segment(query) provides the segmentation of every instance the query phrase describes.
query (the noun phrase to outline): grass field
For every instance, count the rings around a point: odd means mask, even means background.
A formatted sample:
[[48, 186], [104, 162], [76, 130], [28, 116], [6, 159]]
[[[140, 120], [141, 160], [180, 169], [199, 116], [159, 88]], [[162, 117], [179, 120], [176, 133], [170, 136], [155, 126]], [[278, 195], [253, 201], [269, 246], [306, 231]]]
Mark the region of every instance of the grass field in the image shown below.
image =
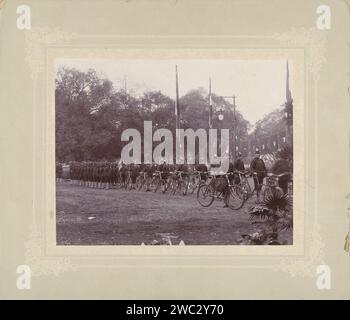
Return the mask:
[[242, 234], [256, 232], [256, 227], [252, 225], [246, 212], [248, 207], [253, 204], [251, 199], [241, 210], [235, 211], [228, 208], [223, 208], [223, 202], [215, 201], [210, 208], [201, 208], [196, 199], [196, 195], [186, 196], [179, 195], [173, 196], [168, 194], [110, 189], [111, 190], [92, 189], [65, 183], [57, 183], [57, 245], [138, 245], [142, 243], [149, 244], [155, 240], [160, 244], [164, 244], [164, 234], [169, 234], [174, 245], [178, 245], [181, 239], [187, 245], [237, 245]]

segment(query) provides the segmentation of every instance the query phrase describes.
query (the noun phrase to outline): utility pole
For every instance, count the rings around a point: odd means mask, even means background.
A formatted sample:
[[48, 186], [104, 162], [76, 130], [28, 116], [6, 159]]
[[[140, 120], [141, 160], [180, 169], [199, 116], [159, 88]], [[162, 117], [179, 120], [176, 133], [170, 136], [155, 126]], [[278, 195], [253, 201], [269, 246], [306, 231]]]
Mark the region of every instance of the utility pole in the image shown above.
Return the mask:
[[[236, 148], [237, 144], [236, 137], [237, 133], [236, 126], [237, 128], [236, 113], [236, 97], [237, 96], [234, 95], [230, 96], [221, 96], [221, 98], [228, 99], [232, 99], [233, 107], [233, 131], [231, 128], [231, 134], [232, 140], [231, 145], [230, 147], [231, 151], [229, 155], [231, 161], [234, 162], [236, 158]], [[208, 99], [209, 105], [209, 129], [211, 129], [212, 128], [213, 116], [212, 99], [211, 92], [211, 78], [209, 78], [209, 95]], [[221, 119], [219, 114], [219, 120], [223, 120], [223, 114], [221, 114]], [[231, 111], [232, 113], [232, 108]]]

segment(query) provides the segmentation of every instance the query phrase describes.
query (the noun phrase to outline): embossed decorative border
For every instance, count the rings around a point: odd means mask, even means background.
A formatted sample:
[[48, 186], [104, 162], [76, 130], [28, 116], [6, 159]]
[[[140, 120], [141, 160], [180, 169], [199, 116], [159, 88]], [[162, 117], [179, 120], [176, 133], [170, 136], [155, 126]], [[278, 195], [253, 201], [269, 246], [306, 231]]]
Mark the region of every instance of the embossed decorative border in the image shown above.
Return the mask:
[[[346, 213], [348, 220], [348, 232], [345, 238], [344, 250], [350, 254], [350, 188], [346, 196], [347, 204], [347, 208]], [[348, 91], [349, 105], [350, 103], [350, 41], [348, 44], [348, 53], [349, 55], [348, 60], [349, 58], [348, 67], [348, 74], [347, 72], [348, 78]], [[348, 165], [349, 163], [348, 172], [348, 183], [350, 187], [350, 129], [349, 127], [348, 136]], [[349, 15], [350, 13], [350, 0], [346, 0], [349, 7]]]
[[[301, 29], [292, 28], [291, 31], [282, 34], [276, 33], [273, 37], [286, 44], [293, 46], [300, 46], [309, 48], [308, 55], [307, 68], [313, 79], [315, 86], [314, 92], [315, 106], [317, 105], [317, 91], [319, 76], [322, 66], [326, 62], [325, 55], [325, 50], [326, 38], [325, 33], [320, 33], [314, 28], [299, 28]], [[317, 265], [323, 264], [325, 255], [324, 251], [325, 245], [320, 232], [320, 226], [317, 219], [317, 215], [315, 215], [315, 219], [312, 225], [312, 228], [306, 235], [305, 243], [309, 243], [309, 253], [308, 260], [306, 260], [295, 258], [289, 258], [283, 259], [275, 269], [287, 272], [293, 276], [314, 276]], [[314, 134], [317, 141], [317, 120], [314, 123]], [[317, 155], [318, 143], [314, 143], [313, 148], [313, 153]], [[317, 211], [317, 195], [315, 192], [315, 211]], [[317, 171], [317, 157], [314, 162], [315, 167], [314, 170]], [[313, 118], [317, 118], [317, 106], [314, 110], [315, 114]]]
[[[63, 31], [59, 28], [52, 29], [48, 28], [33, 28], [25, 31], [25, 60], [28, 64], [31, 78], [33, 82], [33, 134], [33, 144], [34, 154], [36, 154], [37, 144], [37, 137], [36, 128], [38, 112], [37, 108], [38, 102], [38, 82], [39, 74], [45, 72], [45, 46], [56, 44], [64, 45], [74, 38], [76, 35], [72, 33], [68, 33]], [[31, 266], [32, 274], [36, 276], [53, 275], [58, 275], [63, 272], [77, 269], [77, 265], [71, 263], [70, 259], [62, 258], [48, 259], [44, 257], [43, 234], [38, 223], [37, 215], [38, 207], [36, 183], [37, 172], [36, 161], [33, 161], [33, 176], [32, 197], [33, 201], [32, 212], [32, 222], [30, 226], [29, 238], [24, 244], [26, 248], [26, 254], [25, 259], [27, 264]]]
[[[63, 46], [68, 45], [74, 39], [81, 37], [80, 35], [63, 31], [58, 28], [51, 29], [47, 28], [34, 28], [26, 32], [26, 61], [29, 67], [31, 77], [33, 81], [33, 104], [35, 109], [33, 113], [34, 131], [32, 136], [36, 137], [35, 127], [37, 112], [36, 108], [38, 101], [37, 97], [39, 76], [45, 71], [45, 48], [49, 46]], [[65, 257], [45, 257], [44, 237], [36, 217], [38, 209], [36, 200], [34, 201], [33, 208], [33, 220], [30, 231], [29, 240], [25, 243], [26, 249], [26, 263], [32, 267], [33, 275], [40, 276], [52, 274], [56, 275], [69, 270], [76, 270], [80, 266], [72, 262], [72, 259]], [[308, 71], [312, 77], [316, 88], [319, 77], [319, 73], [325, 60], [324, 54], [325, 38], [313, 29], [293, 29], [289, 32], [280, 34], [276, 33], [270, 37], [265, 38], [276, 41], [282, 46], [286, 46], [290, 48], [297, 47], [303, 47], [308, 49]], [[281, 259], [279, 264], [271, 266], [261, 265], [263, 266], [251, 265], [243, 267], [266, 268], [287, 272], [293, 276], [314, 276], [315, 272], [316, 266], [323, 263], [324, 251], [324, 244], [321, 236], [319, 224], [316, 217], [312, 224], [312, 230], [308, 234], [306, 241], [309, 247], [306, 258], [294, 258], [290, 257]], [[33, 180], [33, 199], [36, 199], [35, 189], [37, 181]], [[33, 169], [34, 177], [36, 177], [37, 168], [34, 162]], [[317, 91], [314, 91], [315, 99], [317, 98]], [[241, 265], [231, 267], [242, 267]]]
[[[348, 228], [348, 232], [345, 238], [345, 242], [344, 249], [346, 251], [350, 254], [350, 190], [349, 188], [346, 198], [348, 204], [347, 207], [346, 214], [349, 222], [347, 223], [349, 224]], [[350, 102], [350, 43], [349, 41], [348, 46], [349, 61], [348, 68], [348, 92], [349, 104]], [[348, 155], [349, 167], [348, 182], [350, 185], [350, 129], [349, 127], [348, 146]], [[350, 0], [344, 0], [345, 3], [348, 7], [349, 13], [349, 17], [350, 15]]]

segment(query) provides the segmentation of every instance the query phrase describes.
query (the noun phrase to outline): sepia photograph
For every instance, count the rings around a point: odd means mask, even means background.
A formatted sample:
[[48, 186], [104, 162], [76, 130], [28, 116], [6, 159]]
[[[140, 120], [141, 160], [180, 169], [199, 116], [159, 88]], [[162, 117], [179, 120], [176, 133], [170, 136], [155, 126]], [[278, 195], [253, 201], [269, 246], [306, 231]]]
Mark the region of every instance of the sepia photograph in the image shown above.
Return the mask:
[[261, 60], [189, 59], [178, 60], [103, 59], [56, 59], [55, 99], [56, 125], [56, 213], [57, 245], [293, 245], [293, 93], [292, 63], [282, 59]]
[[83, 0], [58, 1], [36, 0], [0, 0], [0, 145], [2, 152], [0, 159], [1, 204], [0, 229], [0, 299], [47, 300], [121, 300], [114, 312], [120, 318], [165, 318], [192, 315], [221, 316], [225, 319], [237, 314], [236, 306], [230, 306], [230, 300], [348, 299], [350, 270], [350, 159], [349, 102], [350, 84], [349, 61], [350, 0], [330, 0], [326, 2], [294, 0], [219, 0], [149, 0], [135, 1]]

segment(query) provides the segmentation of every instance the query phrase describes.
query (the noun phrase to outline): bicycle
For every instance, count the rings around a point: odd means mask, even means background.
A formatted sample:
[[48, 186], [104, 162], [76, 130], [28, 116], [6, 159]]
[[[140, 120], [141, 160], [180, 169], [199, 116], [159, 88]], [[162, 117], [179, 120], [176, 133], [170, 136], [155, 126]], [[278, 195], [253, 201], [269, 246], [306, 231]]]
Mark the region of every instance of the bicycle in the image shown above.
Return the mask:
[[205, 174], [206, 173], [195, 170], [188, 178], [185, 185], [184, 192], [183, 190], [184, 195], [189, 194], [193, 194], [201, 184], [205, 182], [205, 178], [204, 180], [203, 177]]
[[[258, 173], [253, 171], [252, 176], [254, 181], [256, 181], [255, 185], [259, 186], [263, 196], [264, 201], [273, 194], [282, 195], [284, 194], [283, 190], [279, 186], [279, 179], [287, 174], [291, 174], [287, 172], [278, 175], [270, 173], [267, 176], [265, 180], [260, 184], [258, 178]], [[244, 172], [236, 171], [234, 172], [239, 176], [240, 180], [239, 184], [243, 192], [244, 202], [246, 202], [257, 190], [256, 188], [252, 189], [248, 181], [247, 177], [250, 173], [247, 171]]]
[[[218, 179], [216, 175], [209, 176], [207, 183], [201, 184], [198, 189], [197, 194], [197, 200], [202, 207], [208, 207], [216, 200], [222, 201], [227, 200], [227, 205], [233, 210], [237, 210], [241, 208], [244, 204], [243, 190], [241, 188], [238, 184], [232, 183], [230, 177], [235, 173], [228, 173], [219, 176], [221, 177], [223, 176], [226, 181], [226, 185], [218, 189], [217, 185], [219, 177]], [[227, 192], [229, 193], [227, 197]]]
[[184, 177], [183, 176], [184, 172], [180, 171], [175, 171], [173, 177], [172, 189], [171, 191], [174, 196], [177, 192], [179, 193], [183, 193], [181, 194], [186, 195], [186, 182]]
[[124, 170], [119, 172], [119, 176], [117, 186], [117, 188], [127, 189], [128, 188], [129, 178], [130, 178], [129, 171]]
[[151, 184], [153, 180], [153, 173], [149, 172], [146, 172], [145, 174], [143, 186], [143, 190], [147, 192], [147, 191], [151, 191]]
[[132, 175], [131, 171], [127, 171], [127, 177], [124, 188], [127, 190], [132, 190], [134, 187], [132, 180]]
[[177, 172], [175, 171], [171, 172], [169, 172], [169, 176], [167, 180], [167, 191], [168, 189], [170, 193], [173, 194], [173, 191], [175, 187], [176, 189], [177, 181]]
[[275, 194], [279, 196], [285, 195], [284, 194], [283, 189], [279, 187], [279, 179], [289, 173], [283, 173], [278, 175], [274, 174], [268, 174], [267, 178], [267, 182], [263, 192], [263, 198], [265, 202], [269, 197], [270, 197]]
[[150, 188], [155, 194], [158, 190], [160, 186], [161, 188], [162, 193], [165, 193], [167, 190], [167, 181], [162, 176], [163, 173], [159, 171], [155, 171], [154, 175], [153, 173], [153, 178], [150, 184]]
[[137, 190], [141, 190], [143, 187], [146, 181], [147, 177], [145, 172], [140, 172], [137, 178], [136, 179], [135, 185], [136, 185]]

